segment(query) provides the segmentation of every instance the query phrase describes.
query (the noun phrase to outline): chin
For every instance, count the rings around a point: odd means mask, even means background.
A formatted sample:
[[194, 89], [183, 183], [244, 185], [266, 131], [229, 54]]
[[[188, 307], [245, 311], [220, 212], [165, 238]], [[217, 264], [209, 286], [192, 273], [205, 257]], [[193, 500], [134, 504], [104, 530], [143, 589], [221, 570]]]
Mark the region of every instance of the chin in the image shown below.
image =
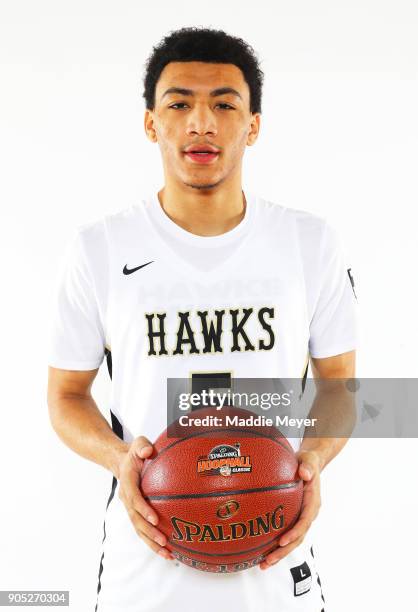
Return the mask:
[[219, 181], [215, 183], [190, 183], [186, 182], [185, 184], [190, 187], [197, 190], [211, 190], [215, 188], [219, 185], [221, 181]]
[[208, 190], [212, 189], [216, 187], [223, 182], [224, 178], [225, 177], [214, 176], [210, 177], [201, 178], [197, 179], [196, 177], [186, 177], [183, 181], [184, 184], [194, 189], [199, 190], [203, 190], [207, 189]]

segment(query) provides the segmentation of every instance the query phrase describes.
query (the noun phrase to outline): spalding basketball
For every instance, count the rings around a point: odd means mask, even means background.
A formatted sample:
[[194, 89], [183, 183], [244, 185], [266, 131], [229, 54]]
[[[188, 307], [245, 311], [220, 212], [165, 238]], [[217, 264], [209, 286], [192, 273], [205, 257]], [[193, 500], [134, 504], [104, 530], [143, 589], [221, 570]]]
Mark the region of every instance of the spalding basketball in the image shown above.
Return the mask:
[[[223, 426], [227, 415], [236, 415], [238, 421], [255, 414], [247, 410], [225, 407], [215, 414], [224, 421], [211, 429], [190, 427], [183, 438], [173, 437], [173, 431], [177, 431], [174, 423], [155, 440], [153, 458], [144, 462], [141, 479], [142, 493], [159, 515], [158, 529], [168, 537], [167, 547], [178, 560], [193, 568], [209, 572], [226, 573], [248, 569], [260, 563], [270, 551], [276, 548], [278, 539], [295, 523], [300, 513], [303, 491], [303, 481], [298, 478], [298, 461], [290, 444], [276, 427]], [[194, 418], [214, 415], [214, 408], [201, 408], [192, 412]]]

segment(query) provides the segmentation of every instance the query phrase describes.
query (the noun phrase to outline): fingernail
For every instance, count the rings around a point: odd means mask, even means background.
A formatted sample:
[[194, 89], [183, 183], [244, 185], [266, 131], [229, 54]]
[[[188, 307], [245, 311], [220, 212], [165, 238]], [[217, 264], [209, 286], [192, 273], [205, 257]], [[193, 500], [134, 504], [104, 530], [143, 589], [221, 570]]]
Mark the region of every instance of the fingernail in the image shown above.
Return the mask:
[[158, 521], [158, 519], [153, 515], [148, 515], [147, 520], [155, 526], [157, 525]]
[[166, 542], [164, 538], [161, 536], [157, 536], [153, 539], [161, 546], [165, 546]]

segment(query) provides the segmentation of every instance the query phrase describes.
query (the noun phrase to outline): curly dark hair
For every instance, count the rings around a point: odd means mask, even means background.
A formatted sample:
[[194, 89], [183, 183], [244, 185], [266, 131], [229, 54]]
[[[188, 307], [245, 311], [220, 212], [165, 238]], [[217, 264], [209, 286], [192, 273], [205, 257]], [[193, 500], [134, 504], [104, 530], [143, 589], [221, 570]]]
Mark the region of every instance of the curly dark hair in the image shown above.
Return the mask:
[[160, 41], [158, 45], [153, 47], [152, 52], [145, 64], [144, 89], [143, 95], [147, 109], [153, 110], [155, 105], [155, 88], [161, 73], [165, 66], [171, 62], [183, 62], [198, 61], [212, 63], [222, 63], [233, 64], [240, 68], [249, 87], [250, 93], [250, 113], [261, 113], [261, 107], [262, 87], [264, 74], [260, 67], [257, 56], [253, 48], [242, 39], [228, 34], [221, 30], [202, 27], [185, 27], [178, 30], [172, 31]]

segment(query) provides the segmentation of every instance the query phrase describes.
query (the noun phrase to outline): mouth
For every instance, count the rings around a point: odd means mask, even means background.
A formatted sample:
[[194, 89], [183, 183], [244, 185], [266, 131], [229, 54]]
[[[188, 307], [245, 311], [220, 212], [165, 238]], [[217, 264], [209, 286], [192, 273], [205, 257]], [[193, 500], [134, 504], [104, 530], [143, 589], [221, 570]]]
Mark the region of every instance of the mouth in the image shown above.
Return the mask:
[[214, 162], [219, 156], [219, 152], [210, 149], [206, 150], [201, 149], [199, 150], [193, 150], [185, 151], [185, 157], [193, 163], [204, 164], [209, 164]]

